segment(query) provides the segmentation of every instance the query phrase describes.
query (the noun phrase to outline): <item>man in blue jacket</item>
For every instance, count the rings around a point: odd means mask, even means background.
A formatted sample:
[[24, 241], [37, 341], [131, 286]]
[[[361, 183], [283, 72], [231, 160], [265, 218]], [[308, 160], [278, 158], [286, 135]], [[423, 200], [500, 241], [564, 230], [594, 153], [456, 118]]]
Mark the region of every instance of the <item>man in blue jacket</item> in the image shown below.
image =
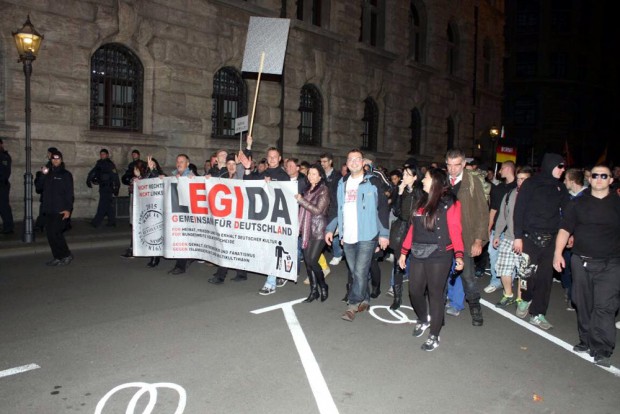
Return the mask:
[[381, 184], [376, 176], [364, 172], [363, 165], [364, 155], [359, 149], [349, 150], [346, 163], [350, 173], [339, 181], [337, 191], [337, 216], [330, 219], [325, 238], [328, 245], [332, 243], [334, 233], [337, 227], [343, 245], [348, 267], [352, 277], [352, 284], [348, 297], [348, 308], [342, 316], [342, 320], [353, 321], [357, 312], [362, 312], [368, 309], [370, 296], [369, 291], [369, 269], [373, 255], [378, 246], [382, 249], [388, 248], [389, 240], [389, 209], [387, 198], [381, 188]]

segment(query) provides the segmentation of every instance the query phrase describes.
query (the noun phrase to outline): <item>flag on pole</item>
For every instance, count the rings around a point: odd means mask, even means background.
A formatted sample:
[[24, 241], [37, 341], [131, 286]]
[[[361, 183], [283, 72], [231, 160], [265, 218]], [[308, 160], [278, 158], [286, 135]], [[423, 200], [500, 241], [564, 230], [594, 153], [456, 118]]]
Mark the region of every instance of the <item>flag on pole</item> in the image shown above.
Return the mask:
[[597, 165], [606, 163], [607, 157], [607, 150], [608, 152], [607, 144], [603, 152], [599, 158], [598, 159], [596, 163]]
[[505, 130], [503, 124], [502, 126], [500, 136], [501, 139], [504, 139], [505, 137]]

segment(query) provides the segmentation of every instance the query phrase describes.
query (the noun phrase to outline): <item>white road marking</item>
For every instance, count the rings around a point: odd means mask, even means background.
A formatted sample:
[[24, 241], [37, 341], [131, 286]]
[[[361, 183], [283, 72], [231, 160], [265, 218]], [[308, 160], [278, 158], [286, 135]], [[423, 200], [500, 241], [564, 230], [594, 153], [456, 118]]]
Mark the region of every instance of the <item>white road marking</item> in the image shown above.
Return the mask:
[[186, 393], [183, 387], [173, 383], [156, 383], [152, 384], [141, 382], [121, 384], [109, 391], [98, 403], [96, 407], [95, 414], [101, 414], [109, 398], [117, 392], [126, 388], [139, 388], [131, 399], [125, 412], [127, 414], [134, 414], [135, 409], [138, 401], [145, 393], [149, 392], [149, 402], [141, 414], [151, 414], [157, 402], [157, 388], [167, 388], [176, 390], [179, 395], [179, 402], [174, 414], [181, 414], [184, 412], [186, 404]]
[[[489, 309], [512, 321], [530, 331], [546, 339], [573, 354], [589, 362], [594, 363], [593, 358], [587, 353], [580, 353], [573, 351], [573, 345], [566, 342], [533, 325], [526, 321], [519, 318], [513, 314], [503, 309], [497, 307], [493, 304], [483, 299], [480, 299], [480, 303]], [[615, 376], [620, 377], [620, 369], [613, 366], [609, 367], [609, 368], [596, 365], [598, 367], [609, 372]]]
[[21, 373], [40, 368], [40, 366], [36, 364], [29, 364], [21, 366], [1, 371], [0, 372], [0, 378], [9, 376]]
[[321, 414], [335, 414], [339, 413], [322, 373], [301, 326], [293, 309], [293, 305], [303, 302], [304, 298], [301, 299], [272, 306], [252, 311], [253, 314], [260, 314], [281, 308], [292, 336], [315, 398], [316, 403]]

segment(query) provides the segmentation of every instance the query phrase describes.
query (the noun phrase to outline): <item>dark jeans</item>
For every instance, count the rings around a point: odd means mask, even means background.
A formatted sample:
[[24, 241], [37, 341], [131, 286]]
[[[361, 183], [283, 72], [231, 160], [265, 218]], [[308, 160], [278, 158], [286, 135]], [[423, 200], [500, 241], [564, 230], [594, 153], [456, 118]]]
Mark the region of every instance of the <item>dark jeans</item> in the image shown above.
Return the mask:
[[9, 183], [4, 184], [0, 183], [0, 218], [2, 219], [3, 227], [3, 231], [14, 231], [14, 225], [12, 211], [9, 203], [10, 185]]
[[[474, 306], [478, 306], [480, 301], [480, 290], [477, 284], [475, 273], [475, 263], [474, 258], [471, 257], [466, 253], [463, 258], [464, 262], [464, 266], [461, 276], [463, 287], [465, 293], [465, 297], [470, 307]], [[450, 269], [449, 267], [445, 275], [447, 276]]]
[[567, 298], [570, 305], [572, 298], [572, 276], [571, 265], [572, 249], [565, 249], [563, 252], [563, 256], [566, 265], [561, 274], [561, 283], [563, 288], [567, 290], [568, 293]]
[[541, 314], [545, 316], [548, 308], [553, 278], [553, 257], [555, 246], [553, 242], [544, 248], [536, 246], [530, 239], [523, 237], [523, 252], [529, 254], [531, 264], [538, 265], [536, 273], [527, 279], [527, 290], [522, 292], [522, 299], [531, 303], [529, 309], [529, 313], [535, 316]]
[[571, 259], [573, 281], [572, 290], [572, 298], [576, 308], [579, 338], [581, 342], [586, 343], [594, 353], [606, 357], [611, 356], [615, 346], [616, 335], [615, 316], [620, 306], [620, 259], [599, 260], [593, 259], [585, 260], [574, 253]]
[[354, 244], [344, 243], [344, 253], [347, 259], [347, 265], [350, 271], [352, 279], [352, 285], [348, 297], [348, 303], [351, 305], [356, 305], [362, 302], [368, 302], [370, 298], [369, 291], [369, 271], [375, 248], [377, 245], [377, 239], [366, 241], [360, 241]]
[[[445, 295], [446, 284], [452, 263], [452, 259], [449, 257], [444, 260], [437, 262], [413, 261], [410, 269], [409, 288], [410, 295], [413, 307], [419, 321], [426, 321], [430, 311], [430, 334], [438, 336], [442, 326], [444, 317]], [[428, 307], [425, 295], [428, 289]]]
[[45, 215], [46, 221], [45, 225], [48, 241], [54, 258], [60, 260], [72, 255], [65, 240], [64, 233], [66, 226], [66, 221], [62, 219], [62, 214], [51, 214], [49, 213]]
[[100, 196], [97, 211], [95, 216], [92, 221], [93, 226], [99, 226], [103, 221], [105, 216], [109, 217], [108, 218], [108, 224], [112, 225], [116, 224], [116, 219], [114, 205], [114, 199], [112, 191], [100, 191]]

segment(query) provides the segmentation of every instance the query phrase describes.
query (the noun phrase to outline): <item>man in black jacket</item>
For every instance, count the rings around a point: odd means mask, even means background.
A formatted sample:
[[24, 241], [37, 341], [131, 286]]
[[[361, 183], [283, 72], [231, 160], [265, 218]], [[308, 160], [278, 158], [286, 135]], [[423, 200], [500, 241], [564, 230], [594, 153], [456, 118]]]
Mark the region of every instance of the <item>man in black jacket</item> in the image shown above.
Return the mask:
[[91, 189], [93, 184], [99, 186], [99, 193], [100, 197], [96, 214], [90, 224], [94, 227], [99, 227], [103, 221], [104, 217], [108, 216], [108, 226], [116, 226], [116, 215], [114, 205], [114, 197], [118, 195], [120, 187], [120, 182], [115, 165], [109, 157], [109, 151], [105, 148], [100, 151], [100, 157], [95, 166], [88, 174], [86, 184]]
[[546, 319], [545, 315], [548, 308], [553, 276], [553, 268], [554, 240], [559, 228], [561, 212], [569, 200], [569, 194], [564, 184], [559, 180], [565, 170], [565, 166], [562, 156], [548, 152], [543, 158], [540, 173], [525, 181], [519, 191], [515, 206], [514, 217], [514, 232], [515, 240], [513, 246], [515, 253], [519, 254], [523, 253], [528, 255], [531, 265], [537, 266], [537, 270], [526, 280], [527, 286], [517, 307], [516, 316], [523, 318], [530, 314], [529, 322], [542, 329], [547, 330], [553, 327]]
[[69, 265], [73, 258], [64, 237], [64, 233], [66, 226], [66, 220], [70, 218], [73, 207], [74, 194], [72, 174], [66, 170], [61, 153], [57, 150], [51, 154], [51, 168], [42, 170], [43, 178], [37, 182], [37, 191], [45, 194], [42, 204], [42, 208], [46, 221], [45, 225], [48, 241], [54, 258], [45, 264], [49, 266], [62, 266]]
[[127, 169], [121, 179], [122, 184], [129, 186], [132, 185], [132, 180], [134, 176], [134, 168], [137, 162], [140, 161], [140, 154], [139, 150], [135, 149], [131, 152], [132, 161], [128, 165]]

